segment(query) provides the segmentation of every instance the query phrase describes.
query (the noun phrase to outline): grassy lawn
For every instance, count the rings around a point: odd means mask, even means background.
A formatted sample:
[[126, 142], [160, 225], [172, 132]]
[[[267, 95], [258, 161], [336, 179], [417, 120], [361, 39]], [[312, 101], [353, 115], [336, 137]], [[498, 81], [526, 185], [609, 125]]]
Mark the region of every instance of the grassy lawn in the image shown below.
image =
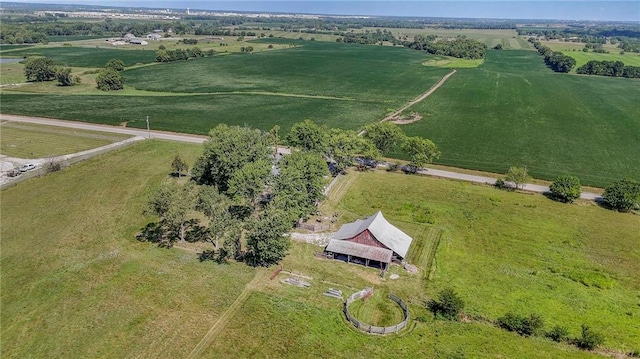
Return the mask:
[[79, 358], [83, 357], [104, 358], [123, 357], [168, 358], [185, 357], [198, 342], [223, 311], [232, 303], [253, 276], [254, 271], [247, 266], [236, 264], [223, 266], [199, 262], [193, 253], [162, 249], [135, 240], [134, 235], [151, 219], [141, 215], [149, 194], [168, 174], [172, 158], [178, 153], [191, 163], [200, 152], [200, 147], [166, 142], [145, 141], [122, 150], [92, 159], [59, 172], [25, 182], [2, 191], [2, 215], [0, 264], [2, 268], [1, 327], [1, 354], [2, 358], [54, 357]]
[[430, 97], [409, 109], [423, 115], [422, 121], [403, 126], [406, 133], [430, 137], [439, 147], [443, 155], [437, 163], [504, 174], [509, 166], [528, 166], [532, 175], [537, 178], [552, 179], [563, 173], [570, 173], [579, 177], [585, 185], [606, 186], [614, 180], [625, 177], [640, 178], [640, 116], [640, 104], [637, 99], [638, 80], [631, 79], [568, 75], [554, 73], [545, 67], [541, 58], [532, 51], [489, 51], [484, 64], [474, 69], [461, 69]]
[[112, 143], [121, 141], [132, 136], [111, 133], [107, 133], [64, 128], [52, 126], [47, 126], [23, 123], [7, 122], [0, 123], [0, 153], [9, 156], [23, 158], [34, 158], [49, 157], [78, 152], [106, 145]]

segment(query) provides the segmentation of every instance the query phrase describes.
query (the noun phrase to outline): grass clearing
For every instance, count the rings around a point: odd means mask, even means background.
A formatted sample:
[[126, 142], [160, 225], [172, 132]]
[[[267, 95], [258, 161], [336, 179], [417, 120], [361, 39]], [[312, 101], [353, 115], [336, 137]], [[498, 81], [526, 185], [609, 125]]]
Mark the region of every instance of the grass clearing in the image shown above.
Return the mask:
[[[523, 49], [530, 49], [531, 47], [527, 41], [518, 36], [516, 30], [502, 29], [451, 29], [435, 28], [415, 29], [393, 28], [386, 28], [391, 31], [396, 38], [412, 40], [415, 35], [435, 35], [444, 38], [454, 38], [459, 35], [463, 35], [470, 39], [473, 39], [483, 43], [489, 47], [492, 47], [498, 44], [502, 44], [503, 49], [512, 49], [516, 50]], [[374, 32], [379, 28], [365, 28], [361, 31], [369, 30]]]
[[170, 172], [170, 161], [178, 153], [192, 164], [202, 147], [169, 142], [145, 141], [138, 144], [92, 159], [56, 173], [27, 181], [2, 191], [1, 264], [2, 270], [1, 357], [115, 357], [168, 358], [185, 357], [215, 321], [236, 298], [254, 275], [253, 269], [241, 264], [221, 265], [199, 262], [193, 253], [159, 248], [149, 244], [136, 242], [134, 235], [152, 219], [141, 215], [149, 194]]
[[94, 148], [121, 141], [131, 137], [126, 135], [111, 133], [71, 129], [53, 126], [48, 126], [24, 123], [10, 122], [2, 122], [0, 125], [0, 153], [4, 155], [21, 158], [35, 158], [50, 157], [74, 153]]
[[475, 169], [497, 173], [506, 173], [509, 166], [528, 166], [532, 177], [551, 180], [564, 172], [578, 176], [583, 184], [604, 187], [613, 181], [625, 177], [640, 178], [640, 119], [637, 115], [640, 109], [635, 90], [639, 83], [637, 79], [608, 78], [593, 76], [580, 76], [554, 73], [545, 67], [541, 57], [530, 51], [489, 51], [483, 65], [473, 69], [461, 69], [431, 96], [409, 109], [422, 115], [422, 120], [402, 127], [408, 134], [424, 136], [433, 140], [443, 153], [437, 163], [451, 166]]
[[422, 63], [425, 66], [439, 67], [448, 68], [475, 68], [479, 66], [484, 63], [484, 59], [462, 59], [453, 57], [443, 56], [435, 56], [435, 55], [430, 58]]

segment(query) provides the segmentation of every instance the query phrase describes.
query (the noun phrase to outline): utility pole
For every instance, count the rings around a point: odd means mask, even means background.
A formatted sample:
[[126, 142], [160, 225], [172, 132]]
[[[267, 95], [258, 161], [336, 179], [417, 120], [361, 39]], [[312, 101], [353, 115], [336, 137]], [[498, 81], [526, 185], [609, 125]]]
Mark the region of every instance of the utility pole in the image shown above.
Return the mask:
[[148, 134], [148, 138], [149, 140], [151, 136], [150, 135], [149, 117], [150, 116], [146, 116], [146, 122]]

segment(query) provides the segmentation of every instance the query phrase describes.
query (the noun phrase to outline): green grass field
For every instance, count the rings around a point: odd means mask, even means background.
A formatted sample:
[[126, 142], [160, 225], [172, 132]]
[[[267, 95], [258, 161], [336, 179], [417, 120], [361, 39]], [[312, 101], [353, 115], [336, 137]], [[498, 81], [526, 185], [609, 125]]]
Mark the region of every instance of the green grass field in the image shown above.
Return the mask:
[[[418, 35], [435, 35], [444, 38], [454, 38], [459, 35], [463, 35], [468, 38], [476, 40], [483, 43], [491, 48], [499, 44], [503, 45], [503, 49], [530, 49], [531, 45], [523, 38], [518, 36], [516, 30], [486, 29], [447, 29], [437, 28], [415, 29], [391, 28], [387, 30], [390, 30], [396, 38], [412, 40], [413, 36]], [[362, 30], [376, 31], [377, 28], [365, 28]]]
[[406, 133], [431, 138], [443, 153], [438, 163], [505, 174], [509, 166], [528, 166], [533, 177], [550, 179], [567, 172], [578, 176], [585, 185], [605, 186], [614, 180], [625, 177], [640, 178], [640, 104], [637, 99], [638, 80], [560, 74], [550, 71], [536, 53], [529, 51], [490, 51], [483, 65], [474, 69], [461, 69], [430, 97], [409, 109], [423, 115], [422, 121], [403, 126]]
[[13, 57], [34, 56], [45, 56], [54, 60], [57, 64], [66, 66], [77, 67], [90, 67], [97, 68], [104, 67], [109, 60], [114, 59], [121, 59], [127, 67], [140, 63], [151, 63], [155, 62], [155, 50], [146, 50], [142, 48], [134, 50], [107, 49], [103, 48], [81, 47], [71, 46], [49, 47], [38, 46], [12, 51], [6, 54]]
[[143, 209], [150, 193], [168, 175], [172, 158], [178, 153], [192, 163], [201, 150], [199, 146], [162, 142], [148, 141], [92, 159], [56, 173], [27, 181], [2, 191], [2, 204], [0, 211], [2, 219], [0, 264], [2, 268], [1, 323], [1, 356], [5, 358], [82, 357], [125, 357], [170, 358], [185, 357], [220, 315], [236, 298], [254, 275], [254, 270], [242, 264], [220, 265], [199, 262], [194, 253], [162, 249], [146, 243], [137, 242], [133, 236], [152, 219], [143, 215]]
[[8, 122], [4, 122], [0, 124], [0, 154], [21, 158], [36, 158], [57, 156], [65, 154], [69, 154], [86, 150], [125, 140], [131, 136], [112, 133], [108, 133], [70, 129], [52, 126], [47, 126], [23, 123]]
[[6, 63], [0, 65], [0, 83], [1, 85], [18, 83], [22, 83], [26, 82], [26, 78], [24, 74], [24, 65], [19, 63]]

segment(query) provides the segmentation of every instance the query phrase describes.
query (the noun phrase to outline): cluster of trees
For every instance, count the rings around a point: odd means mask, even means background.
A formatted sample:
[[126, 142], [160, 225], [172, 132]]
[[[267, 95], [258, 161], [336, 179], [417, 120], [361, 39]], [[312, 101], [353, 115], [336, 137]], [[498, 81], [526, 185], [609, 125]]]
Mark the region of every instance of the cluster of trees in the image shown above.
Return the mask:
[[122, 60], [116, 59], [112, 59], [107, 62], [106, 67], [99, 71], [95, 79], [97, 88], [103, 91], [115, 91], [123, 89], [125, 80], [121, 73], [124, 69], [124, 64]]
[[617, 77], [636, 78], [640, 78], [640, 67], [632, 66], [627, 66], [621, 61], [601, 61], [591, 60], [576, 70], [577, 74], [582, 74]]
[[[251, 46], [245, 46], [247, 47], [242, 47], [240, 48], [241, 52], [246, 53], [252, 53], [254, 50], [255, 49]], [[272, 45], [271, 48], [273, 48]]]
[[568, 342], [575, 345], [580, 348], [586, 350], [592, 350], [604, 344], [604, 336], [587, 325], [583, 324], [581, 327], [581, 335], [573, 339], [569, 337], [568, 328], [561, 326], [555, 326], [547, 332], [544, 332], [544, 321], [543, 317], [533, 312], [528, 316], [519, 315], [510, 312], [497, 319], [496, 324], [503, 329], [517, 333], [523, 336], [534, 336], [543, 335], [557, 342]]
[[156, 54], [155, 58], [156, 62], [171, 62], [184, 60], [188, 60], [190, 58], [209, 57], [215, 55], [215, 51], [211, 49], [206, 51], [202, 51], [199, 47], [195, 47], [186, 49], [167, 50], [162, 44]]
[[386, 29], [382, 30], [376, 28], [376, 31], [372, 31], [366, 30], [363, 32], [347, 32], [342, 34], [342, 38], [339, 38], [335, 41], [340, 42], [348, 43], [369, 44], [376, 44], [384, 42], [391, 42], [395, 44], [398, 43], [392, 32]]
[[[243, 260], [252, 265], [265, 266], [278, 262], [286, 253], [290, 244], [288, 238], [283, 236], [299, 218], [304, 217], [315, 210], [315, 204], [322, 196], [324, 178], [328, 173], [326, 164], [321, 154], [301, 150], [283, 158], [277, 164], [277, 175], [272, 169], [274, 154], [273, 146], [278, 143], [278, 127], [267, 133], [246, 127], [220, 125], [210, 131], [209, 140], [204, 144], [203, 153], [195, 162], [190, 180], [183, 184], [173, 180], [163, 183], [149, 200], [149, 210], [160, 218], [158, 224], [150, 226], [140, 237], [169, 247], [176, 240], [203, 240], [213, 244], [213, 249], [204, 253], [203, 258], [224, 261], [230, 258]], [[172, 163], [173, 170], [179, 177], [189, 167], [177, 156]], [[206, 226], [201, 225], [199, 218], [204, 217]], [[246, 249], [242, 248], [242, 238], [246, 239]]]
[[73, 76], [71, 73], [71, 68], [56, 65], [52, 59], [44, 57], [30, 57], [26, 59], [24, 70], [27, 81], [39, 82], [57, 80], [59, 86], [72, 86], [81, 82], [80, 76]]
[[640, 27], [636, 25], [601, 25], [586, 27], [582, 25], [565, 28], [517, 28], [518, 35], [541, 37], [548, 39], [554, 39], [572, 42], [581, 42], [589, 44], [604, 44], [608, 41], [612, 44], [617, 44], [620, 49], [627, 52], [640, 52]]
[[585, 52], [603, 53], [607, 53], [610, 51], [605, 50], [603, 46], [603, 43], [586, 43], [582, 51]]
[[403, 46], [419, 50], [423, 50], [431, 54], [456, 57], [456, 58], [471, 59], [483, 59], [486, 53], [487, 46], [483, 43], [471, 39], [467, 39], [464, 35], [460, 36], [453, 40], [446, 40], [436, 41], [435, 35], [424, 37], [415, 37], [413, 42], [405, 42]]
[[568, 73], [576, 64], [575, 59], [569, 56], [565, 55], [561, 52], [554, 52], [548, 47], [544, 45], [537, 41], [534, 41], [533, 44], [536, 49], [540, 55], [544, 56], [544, 60], [547, 66], [551, 68], [554, 72]]

